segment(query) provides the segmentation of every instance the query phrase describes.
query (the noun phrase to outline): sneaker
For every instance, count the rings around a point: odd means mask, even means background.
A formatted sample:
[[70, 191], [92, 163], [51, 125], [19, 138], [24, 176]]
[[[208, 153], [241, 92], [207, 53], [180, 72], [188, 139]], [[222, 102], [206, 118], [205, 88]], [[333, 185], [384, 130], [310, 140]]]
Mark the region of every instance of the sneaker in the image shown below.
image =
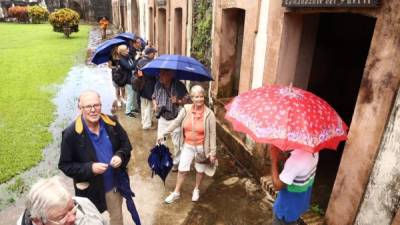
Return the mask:
[[170, 204], [176, 200], [180, 198], [180, 193], [173, 192], [166, 198], [165, 199], [165, 203]]
[[192, 196], [192, 200], [193, 202], [197, 202], [199, 200], [200, 190], [198, 189], [194, 189], [193, 192]]

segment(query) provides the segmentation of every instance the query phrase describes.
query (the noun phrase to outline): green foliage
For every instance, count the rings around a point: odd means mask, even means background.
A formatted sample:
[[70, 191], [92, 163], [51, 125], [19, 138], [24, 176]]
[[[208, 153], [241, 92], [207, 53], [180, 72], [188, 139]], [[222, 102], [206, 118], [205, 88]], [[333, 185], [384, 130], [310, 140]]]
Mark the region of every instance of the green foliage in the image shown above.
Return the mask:
[[212, 17], [212, 5], [211, 1], [205, 0], [197, 0], [193, 8], [194, 12], [194, 16], [192, 38], [192, 50], [191, 48], [192, 56], [194, 57], [204, 64], [205, 66], [210, 67], [211, 49], [211, 39]]
[[317, 214], [321, 216], [323, 216], [325, 213], [323, 209], [322, 210], [318, 204], [312, 204], [311, 209], [312, 212]]
[[48, 25], [44, 24], [33, 25], [29, 24], [20, 24], [0, 23], [0, 31], [2, 40], [0, 44], [0, 81], [1, 85], [0, 94], [0, 184], [25, 170], [37, 164], [42, 159], [42, 149], [53, 139], [48, 129], [54, 118], [54, 106], [51, 100], [55, 94], [49, 91], [49, 85], [61, 82], [76, 60], [77, 55], [84, 57], [87, 41], [89, 26], [82, 26], [83, 32], [68, 41], [55, 35], [48, 29]]
[[21, 194], [26, 190], [26, 185], [23, 180], [22, 178], [18, 177], [13, 184], [11, 184], [7, 187], [9, 191], [14, 192]]
[[47, 21], [49, 14], [48, 10], [47, 9], [37, 5], [33, 6], [29, 6], [28, 8], [28, 12], [29, 18], [30, 18], [32, 23], [36, 24]]
[[50, 14], [49, 19], [50, 24], [53, 26], [55, 32], [64, 32], [64, 28], [67, 27], [71, 29], [71, 32], [78, 32], [79, 18], [80, 20], [79, 14], [75, 11], [71, 9], [67, 8], [63, 8], [63, 9], [56, 10], [56, 11]]

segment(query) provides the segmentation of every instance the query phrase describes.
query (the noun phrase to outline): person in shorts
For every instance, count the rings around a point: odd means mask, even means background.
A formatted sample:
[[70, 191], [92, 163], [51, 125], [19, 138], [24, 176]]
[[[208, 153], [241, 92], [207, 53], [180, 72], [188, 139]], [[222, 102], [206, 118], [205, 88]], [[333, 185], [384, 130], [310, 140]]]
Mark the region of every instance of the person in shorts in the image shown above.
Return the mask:
[[169, 204], [180, 198], [180, 190], [183, 183], [193, 161], [195, 161], [194, 165], [196, 172], [196, 181], [192, 196], [192, 201], [198, 201], [200, 194], [199, 188], [205, 174], [212, 176], [215, 171], [217, 162], [216, 159], [216, 122], [214, 113], [204, 104], [205, 100], [205, 91], [201, 86], [197, 85], [192, 87], [191, 92], [191, 97], [193, 104], [188, 104], [183, 107], [176, 118], [171, 123], [166, 130], [158, 138], [160, 143], [168, 133], [169, 134], [178, 127], [180, 127], [180, 147], [182, 146], [175, 190], [165, 199], [165, 202]]

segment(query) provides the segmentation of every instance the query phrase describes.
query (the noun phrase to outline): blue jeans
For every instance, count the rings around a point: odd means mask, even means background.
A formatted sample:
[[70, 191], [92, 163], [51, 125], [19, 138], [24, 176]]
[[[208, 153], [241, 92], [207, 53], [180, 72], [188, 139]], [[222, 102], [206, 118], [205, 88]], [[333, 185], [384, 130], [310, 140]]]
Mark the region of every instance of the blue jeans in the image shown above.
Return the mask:
[[278, 218], [274, 212], [273, 214], [273, 218], [272, 225], [296, 225], [298, 224], [297, 221], [289, 222], [287, 222]]
[[137, 96], [137, 92], [133, 90], [132, 85], [130, 84], [126, 84], [125, 89], [127, 92], [127, 97], [126, 108], [125, 113], [129, 113], [133, 111], [134, 110], [138, 110]]

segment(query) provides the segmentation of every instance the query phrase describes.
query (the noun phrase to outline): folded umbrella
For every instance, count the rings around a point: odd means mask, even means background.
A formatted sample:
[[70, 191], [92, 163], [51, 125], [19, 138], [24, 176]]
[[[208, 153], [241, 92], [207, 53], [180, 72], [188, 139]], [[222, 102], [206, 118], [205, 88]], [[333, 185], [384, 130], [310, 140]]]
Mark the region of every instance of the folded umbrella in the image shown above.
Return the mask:
[[154, 173], [160, 176], [164, 183], [165, 185], [165, 180], [173, 165], [173, 161], [170, 153], [168, 147], [162, 144], [158, 145], [157, 145], [152, 149], [150, 154], [148, 158], [148, 163], [150, 167], [152, 170], [152, 178], [154, 174]]
[[126, 41], [125, 41], [121, 39], [111, 39], [106, 41], [96, 48], [91, 61], [95, 64], [98, 65], [106, 62], [110, 59], [112, 50], [115, 47], [119, 45], [126, 44], [127, 44]]
[[141, 69], [145, 75], [154, 76], [159, 76], [160, 69], [173, 70], [177, 79], [180, 80], [203, 81], [209, 81], [213, 80], [209, 71], [205, 66], [195, 59], [190, 57], [179, 55], [161, 55], [161, 56], [153, 60]]
[[124, 170], [117, 170], [115, 173], [115, 181], [117, 189], [117, 190], [122, 196], [126, 201], [127, 208], [130, 213], [132, 218], [136, 225], [141, 225], [141, 223], [140, 218], [135, 206], [133, 199], [135, 196], [130, 187], [130, 182], [129, 177], [126, 171]]

